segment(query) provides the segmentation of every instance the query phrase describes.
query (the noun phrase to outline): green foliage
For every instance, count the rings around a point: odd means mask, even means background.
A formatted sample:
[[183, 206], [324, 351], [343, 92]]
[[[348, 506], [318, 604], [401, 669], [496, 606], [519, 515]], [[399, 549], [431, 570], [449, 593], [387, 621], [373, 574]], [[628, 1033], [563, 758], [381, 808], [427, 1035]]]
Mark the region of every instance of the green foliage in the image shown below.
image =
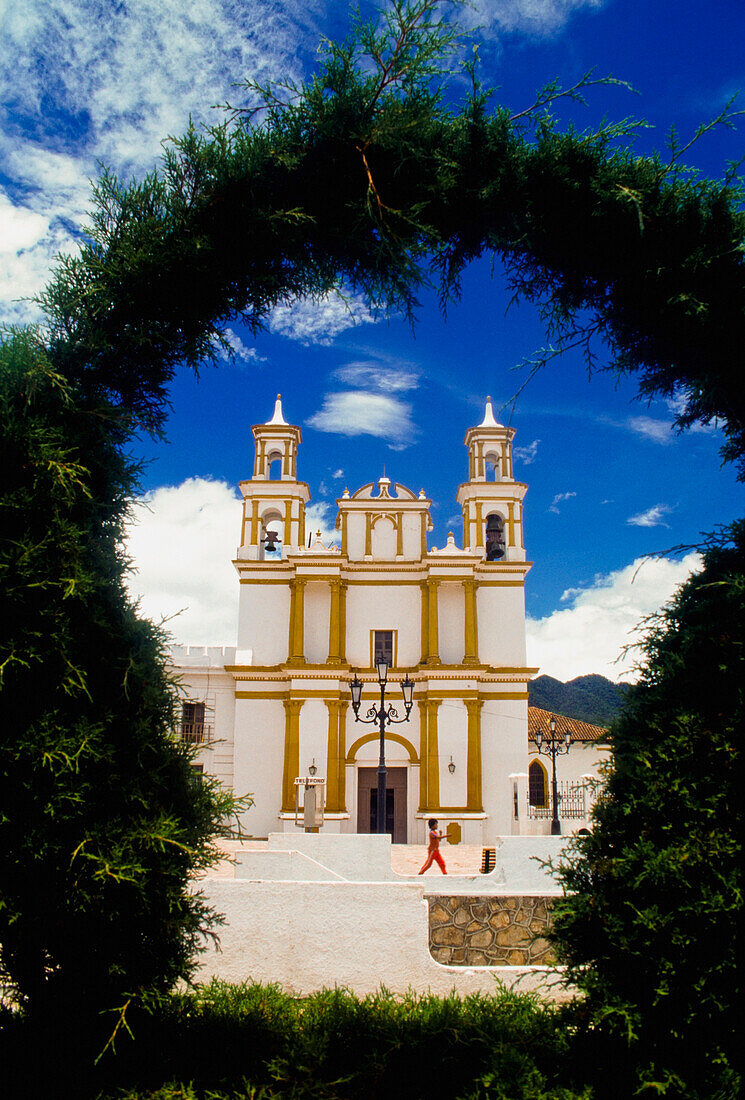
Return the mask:
[[588, 1036], [608, 1040], [602, 1057], [613, 1060], [619, 1096], [629, 1096], [636, 1086], [677, 1097], [735, 1097], [739, 1094], [740, 1041], [735, 1028], [742, 1002], [740, 943], [743, 914], [741, 840], [744, 831], [741, 791], [745, 672], [745, 522], [732, 529], [732, 545], [709, 545], [703, 570], [688, 581], [652, 625], [645, 644], [644, 673], [611, 731], [614, 759], [607, 790], [596, 811], [593, 834], [581, 840], [561, 873], [569, 893], [555, 908], [555, 936], [561, 957], [570, 965], [570, 977], [586, 992]]
[[[149, 623], [138, 619], [124, 592], [121, 525], [137, 473], [118, 445], [127, 427], [101, 394], [55, 370], [37, 334], [28, 330], [0, 339], [0, 588], [0, 671], [4, 721], [0, 752], [0, 982], [34, 1019], [85, 1031], [84, 1020], [170, 986], [191, 971], [195, 949], [211, 915], [201, 896], [188, 890], [189, 875], [214, 861], [213, 834], [220, 831], [233, 799], [196, 780], [186, 751], [171, 737], [173, 692], [166, 673], [161, 634]], [[103, 1042], [117, 1022], [114, 1015], [100, 1020], [90, 1040]]]
[[541, 708], [602, 727], [608, 726], [622, 707], [628, 685], [614, 683], [601, 675], [591, 674], [577, 677], [565, 683], [547, 675], [538, 676], [529, 683], [529, 705]]
[[[565, 94], [577, 99], [593, 81], [591, 73], [566, 92], [551, 84], [527, 110], [512, 116], [478, 84], [479, 59], [467, 65], [473, 86], [460, 109], [447, 107], [442, 92], [457, 41], [450, 26], [437, 18], [434, 0], [394, 1], [379, 26], [363, 24], [346, 44], [329, 44], [318, 73], [302, 86], [245, 87], [250, 103], [204, 134], [191, 130], [168, 145], [161, 171], [127, 187], [105, 172], [96, 187], [89, 240], [78, 257], [64, 260], [42, 300], [51, 322], [53, 362], [63, 359], [71, 372], [93, 372], [110, 395], [123, 401], [148, 428], [162, 426], [165, 389], [177, 362], [197, 367], [213, 357], [222, 329], [236, 316], [258, 330], [275, 304], [342, 286], [361, 292], [375, 308], [416, 313], [417, 291], [435, 280], [444, 302], [457, 293], [464, 265], [487, 252], [504, 263], [516, 295], [537, 302], [553, 344], [537, 358], [538, 363], [578, 343], [595, 364], [594, 337], [605, 338], [616, 370], [638, 373], [641, 393], [683, 398], [680, 425], [719, 418], [727, 437], [726, 457], [745, 460], [740, 352], [745, 340], [745, 287], [742, 245], [745, 228], [740, 192], [728, 174], [722, 183], [699, 178], [683, 169], [677, 145], [668, 161], [635, 155], [631, 139], [638, 124], [626, 121], [587, 133], [558, 129], [549, 107]], [[731, 122], [726, 110], [715, 122]]]
[[[420, 1100], [589, 1100], [588, 1087], [573, 1083], [568, 1067], [572, 1018], [568, 1010], [540, 1004], [534, 996], [509, 992], [496, 984], [494, 996], [451, 997], [373, 995], [361, 999], [343, 990], [325, 990], [307, 997], [292, 997], [274, 986], [213, 984], [164, 999], [155, 1013], [137, 1023], [135, 1042], [120, 1044], [117, 1058], [76, 1083], [76, 1100], [87, 1096], [199, 1100], [247, 1097], [282, 1098], [317, 1097], [362, 1100], [401, 1095]], [[22, 1043], [21, 1027], [12, 1037]]]

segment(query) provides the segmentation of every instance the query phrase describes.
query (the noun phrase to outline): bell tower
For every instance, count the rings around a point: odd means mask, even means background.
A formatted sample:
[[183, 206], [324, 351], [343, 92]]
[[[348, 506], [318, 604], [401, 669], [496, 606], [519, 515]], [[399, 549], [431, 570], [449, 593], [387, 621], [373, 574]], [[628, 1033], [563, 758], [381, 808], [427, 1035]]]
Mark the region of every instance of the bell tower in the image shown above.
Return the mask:
[[500, 425], [494, 417], [491, 398], [487, 397], [484, 419], [479, 425], [468, 429], [464, 441], [468, 449], [469, 480], [458, 487], [457, 500], [463, 511], [463, 547], [482, 554], [487, 561], [524, 561], [526, 557], [523, 536], [522, 504], [527, 488], [527, 484], [513, 480], [512, 444], [516, 429]]
[[310, 496], [308, 485], [297, 480], [297, 449], [302, 440], [301, 427], [286, 423], [283, 415], [281, 397], [278, 393], [272, 418], [267, 423], [254, 425], [252, 431], [255, 443], [254, 470], [252, 479], [239, 483], [244, 500], [239, 558], [279, 561], [287, 552], [305, 546], [305, 508]]

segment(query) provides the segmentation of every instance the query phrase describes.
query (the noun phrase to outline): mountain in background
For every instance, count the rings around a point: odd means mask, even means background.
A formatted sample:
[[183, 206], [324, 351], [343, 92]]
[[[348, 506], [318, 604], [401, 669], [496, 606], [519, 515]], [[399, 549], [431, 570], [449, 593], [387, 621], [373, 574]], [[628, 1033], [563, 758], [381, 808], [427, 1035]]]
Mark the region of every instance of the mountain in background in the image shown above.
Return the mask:
[[577, 677], [566, 683], [543, 674], [529, 683], [529, 704], [568, 717], [600, 726], [607, 727], [619, 710], [629, 686], [623, 683], [617, 684], [596, 673]]

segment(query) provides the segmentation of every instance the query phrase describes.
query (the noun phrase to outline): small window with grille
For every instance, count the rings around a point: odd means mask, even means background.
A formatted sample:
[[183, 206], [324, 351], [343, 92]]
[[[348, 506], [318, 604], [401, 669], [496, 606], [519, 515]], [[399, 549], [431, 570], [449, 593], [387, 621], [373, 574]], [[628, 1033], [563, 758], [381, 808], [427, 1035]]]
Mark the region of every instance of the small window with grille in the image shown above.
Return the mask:
[[373, 632], [373, 663], [375, 663], [382, 657], [388, 662], [389, 666], [394, 666], [394, 634], [393, 630], [377, 630]]
[[182, 702], [181, 727], [180, 731], [181, 739], [187, 742], [199, 744], [205, 740], [205, 704], [200, 702]]

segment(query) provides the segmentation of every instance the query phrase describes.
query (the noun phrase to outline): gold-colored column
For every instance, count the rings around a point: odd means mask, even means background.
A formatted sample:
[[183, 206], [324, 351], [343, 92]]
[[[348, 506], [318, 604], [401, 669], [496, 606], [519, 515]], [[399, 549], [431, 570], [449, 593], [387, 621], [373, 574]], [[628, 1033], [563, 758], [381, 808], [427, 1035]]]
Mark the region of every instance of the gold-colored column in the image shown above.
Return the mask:
[[304, 652], [304, 588], [306, 583], [306, 579], [295, 577], [290, 582], [290, 610], [288, 663], [296, 665], [305, 663]]
[[427, 665], [437, 665], [441, 664], [439, 653], [438, 620], [438, 593], [439, 581], [429, 578], [427, 582], [428, 592], [428, 648]]
[[427, 531], [426, 514], [422, 512], [421, 519], [421, 554], [422, 558], [426, 558], [427, 554]]
[[341, 611], [341, 582], [339, 578], [334, 578], [329, 581], [330, 598], [329, 638], [327, 664], [337, 665], [341, 663], [340, 641]]
[[440, 704], [440, 700], [427, 700], [427, 759], [426, 763], [427, 779], [427, 805], [426, 809], [435, 811], [440, 809], [439, 788], [439, 758], [438, 735], [438, 711]]
[[463, 545], [464, 549], [470, 549], [470, 522], [468, 505], [464, 503], [463, 510]]
[[372, 554], [372, 518], [369, 512], [365, 517], [366, 521], [365, 544], [365, 556], [370, 557]]
[[420, 787], [418, 812], [425, 812], [428, 808], [428, 749], [427, 704], [426, 700], [418, 700], [420, 731]]
[[508, 545], [511, 547], [515, 546], [515, 526], [514, 503], [511, 500], [508, 504]]
[[294, 781], [299, 772], [299, 716], [304, 700], [283, 700], [285, 711], [285, 731], [283, 777], [282, 798], [282, 812], [293, 812], [295, 808], [295, 794]]
[[403, 556], [403, 513], [397, 513], [397, 548], [396, 553], [398, 557]]
[[464, 594], [464, 632], [465, 636], [464, 643], [464, 664], [474, 665], [479, 663], [478, 650], [477, 588], [477, 582], [473, 579], [468, 579], [463, 582]]
[[285, 475], [291, 476], [291, 451], [289, 442], [285, 442], [282, 464], [282, 473]]
[[345, 700], [340, 700], [338, 704], [339, 709], [338, 716], [338, 790], [338, 800], [339, 812], [346, 812], [346, 716], [349, 703]]
[[284, 532], [283, 542], [285, 547], [290, 547], [292, 544], [292, 501], [288, 499], [285, 503]]
[[346, 663], [346, 609], [347, 583], [341, 580], [339, 594], [339, 651], [340, 663]]
[[303, 547], [305, 546], [306, 531], [306, 525], [305, 504], [300, 500], [299, 507], [299, 532], [298, 541], [299, 545]]
[[259, 545], [259, 501], [254, 498], [251, 519], [251, 537], [250, 541], [251, 545]]
[[348, 553], [348, 536], [347, 521], [348, 517], [346, 512], [342, 512], [341, 519], [341, 552], [345, 557]]
[[429, 652], [429, 595], [428, 586], [426, 581], [420, 582], [421, 596], [421, 663], [426, 665]]
[[469, 447], [469, 480], [473, 480], [475, 476], [475, 465], [473, 449]]
[[501, 448], [502, 456], [502, 461], [501, 472], [503, 481], [512, 477], [508, 455], [508, 451], [506, 442], [502, 442]]
[[483, 452], [483, 443], [476, 444], [478, 448], [477, 461], [477, 472], [479, 477], [482, 478], [485, 476], [485, 464]]
[[469, 699], [465, 701], [468, 715], [467, 740], [467, 811], [472, 812], [483, 812], [482, 789], [481, 744], [481, 712], [484, 701], [476, 699]]
[[484, 544], [484, 538], [482, 514], [482, 502], [477, 500], [476, 505], [476, 548], [481, 548]]
[[339, 738], [339, 718], [340, 700], [325, 700], [328, 711], [327, 768], [326, 809], [330, 812], [340, 812], [339, 766], [340, 743]]

